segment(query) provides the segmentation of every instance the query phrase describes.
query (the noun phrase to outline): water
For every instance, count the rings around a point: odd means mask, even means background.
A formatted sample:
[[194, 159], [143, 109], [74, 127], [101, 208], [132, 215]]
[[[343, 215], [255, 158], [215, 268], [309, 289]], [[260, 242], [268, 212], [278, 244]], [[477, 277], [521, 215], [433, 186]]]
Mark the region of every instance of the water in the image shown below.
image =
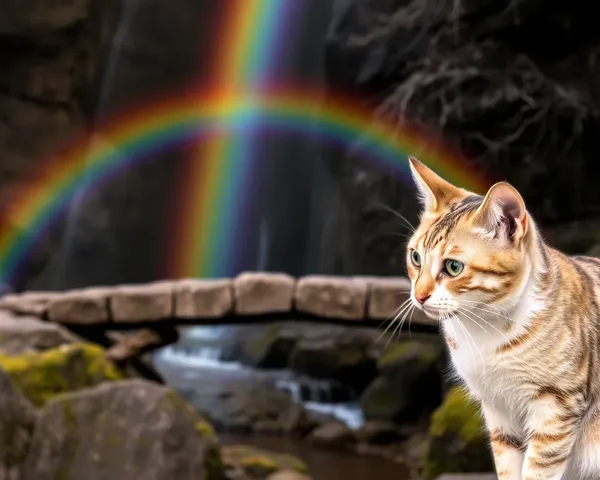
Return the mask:
[[185, 331], [180, 345], [166, 347], [156, 354], [154, 358], [156, 366], [167, 379], [177, 387], [198, 389], [213, 388], [219, 383], [244, 382], [268, 382], [274, 385], [277, 389], [288, 393], [294, 401], [303, 404], [306, 409], [313, 412], [332, 416], [346, 423], [350, 428], [357, 429], [363, 424], [364, 418], [359, 404], [351, 391], [340, 386], [335, 389], [331, 382], [299, 376], [289, 370], [260, 370], [245, 366], [237, 362], [220, 360], [229, 331], [228, 327], [196, 327]]
[[[350, 390], [327, 381], [300, 376], [289, 370], [260, 370], [231, 361], [220, 360], [234, 327], [220, 327], [196, 327], [183, 330], [180, 342], [176, 345], [164, 348], [155, 355], [155, 365], [173, 387], [183, 392], [191, 388], [201, 391], [230, 384], [241, 385], [247, 382], [271, 382], [276, 388], [289, 394], [293, 400], [304, 405], [307, 410], [335, 417], [355, 429], [360, 427], [364, 421], [360, 407]], [[279, 435], [271, 436], [259, 435], [239, 436], [226, 434], [219, 436], [222, 444], [249, 444], [272, 451], [292, 454], [304, 460], [308, 465], [314, 480], [369, 480], [373, 478], [380, 480], [406, 480], [410, 478], [405, 466], [384, 458], [333, 451], [313, 447], [309, 442]]]
[[240, 437], [224, 435], [219, 438], [223, 445], [242, 444], [250, 444], [263, 449], [275, 452], [292, 454], [302, 459], [308, 465], [313, 480], [407, 480], [411, 477], [406, 467], [390, 460], [368, 456], [341, 453], [312, 447], [310, 444], [290, 438], [283, 438], [263, 436]]

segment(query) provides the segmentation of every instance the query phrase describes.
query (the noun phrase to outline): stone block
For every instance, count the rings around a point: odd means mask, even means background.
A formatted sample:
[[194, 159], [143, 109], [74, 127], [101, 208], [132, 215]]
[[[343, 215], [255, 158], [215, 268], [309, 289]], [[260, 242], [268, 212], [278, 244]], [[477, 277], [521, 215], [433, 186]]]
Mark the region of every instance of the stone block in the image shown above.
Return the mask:
[[89, 289], [75, 290], [66, 292], [56, 297], [48, 306], [47, 315], [49, 320], [57, 323], [68, 324], [78, 324], [83, 325], [96, 324], [109, 322], [110, 318], [108, 304], [109, 289], [91, 288]]
[[178, 318], [217, 318], [229, 314], [233, 308], [233, 295], [232, 280], [228, 279], [202, 280], [204, 279], [186, 279], [177, 282], [174, 287], [175, 295], [175, 311], [174, 316]]
[[117, 287], [111, 292], [109, 304], [113, 321], [122, 323], [152, 321], [157, 321], [173, 317], [173, 294], [174, 290], [172, 282], [157, 282], [143, 285], [126, 285]]
[[20, 294], [11, 294], [3, 296], [0, 300], [0, 309], [3, 310], [12, 312], [19, 315], [29, 315], [37, 317], [44, 317], [50, 303], [56, 298], [60, 296], [60, 292], [42, 292], [33, 291]]
[[489, 473], [455, 473], [453, 474], [445, 474], [437, 478], [436, 480], [498, 480], [497, 474]]
[[411, 283], [409, 279], [405, 277], [373, 277], [368, 280], [369, 288], [367, 314], [369, 318], [376, 319], [387, 319], [392, 317], [397, 314], [400, 306], [410, 297]]
[[234, 287], [235, 303], [235, 310], [237, 314], [248, 315], [267, 313], [280, 313], [292, 310], [293, 295], [295, 284], [295, 279], [287, 274], [279, 273], [251, 272], [244, 272], [236, 277], [233, 283]]
[[295, 293], [295, 303], [298, 311], [324, 317], [354, 320], [359, 320], [365, 318], [367, 295], [367, 282], [364, 278], [353, 277], [319, 276], [315, 275], [304, 277], [298, 280]]

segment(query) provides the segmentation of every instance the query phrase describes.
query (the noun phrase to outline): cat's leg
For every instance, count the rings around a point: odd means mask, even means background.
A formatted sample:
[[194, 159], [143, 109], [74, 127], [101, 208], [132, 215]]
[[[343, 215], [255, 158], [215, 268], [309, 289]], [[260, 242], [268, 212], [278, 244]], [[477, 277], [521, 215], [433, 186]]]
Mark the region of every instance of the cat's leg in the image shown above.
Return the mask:
[[517, 435], [515, 426], [495, 409], [490, 406], [483, 403], [482, 410], [485, 421], [490, 437], [491, 446], [497, 475], [499, 480], [521, 480], [524, 457], [524, 449], [522, 443]]
[[579, 395], [574, 394], [569, 396], [549, 393], [543, 393], [533, 400], [529, 407], [528, 428], [530, 434], [523, 467], [523, 475], [522, 480], [562, 480], [574, 445], [577, 438], [577, 429], [582, 413], [583, 398]]
[[596, 411], [582, 427], [582, 431], [579, 439], [574, 448], [572, 466], [572, 470], [576, 471], [578, 475], [573, 477], [579, 479], [596, 479], [600, 478], [600, 406], [596, 406]]

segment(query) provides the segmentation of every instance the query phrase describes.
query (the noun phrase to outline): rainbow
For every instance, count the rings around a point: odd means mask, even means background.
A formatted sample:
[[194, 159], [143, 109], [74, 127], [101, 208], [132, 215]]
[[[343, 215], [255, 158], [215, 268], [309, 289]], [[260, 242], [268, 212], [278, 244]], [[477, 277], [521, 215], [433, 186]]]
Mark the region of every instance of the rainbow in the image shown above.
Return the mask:
[[[108, 180], [125, 167], [149, 159], [154, 154], [182, 142], [197, 139], [217, 128], [238, 135], [257, 128], [277, 132], [303, 132], [316, 126], [323, 138], [329, 141], [345, 144], [361, 135], [361, 146], [368, 157], [400, 175], [408, 175], [407, 154], [415, 155], [450, 181], [476, 192], [483, 191], [491, 182], [473, 170], [465, 160], [432, 142], [427, 142], [421, 134], [408, 128], [399, 131], [392, 125], [382, 122], [374, 122], [370, 112], [359, 107], [352, 101], [340, 99], [323, 104], [321, 98], [307, 91], [294, 90], [289, 92], [270, 92], [261, 97], [254, 95], [231, 98], [225, 104], [220, 95], [204, 103], [202, 108], [197, 107], [197, 92], [142, 108], [99, 129], [102, 144], [91, 144], [89, 138], [83, 139], [37, 173], [13, 201], [13, 220], [27, 229], [6, 229], [0, 233], [0, 280], [6, 281], [14, 274], [24, 256], [43, 232], [65, 209], [82, 184], [88, 181], [93, 188]], [[202, 250], [180, 251], [176, 263], [175, 276], [213, 277], [222, 275], [220, 258], [204, 245], [228, 245], [228, 224], [213, 220], [213, 230], [200, 232], [205, 241]], [[200, 206], [200, 213], [218, 219], [224, 209], [243, 201], [240, 192], [229, 187], [237, 182], [210, 185], [210, 193], [204, 192], [205, 203]], [[210, 165], [217, 177], [230, 180], [229, 164], [216, 162]], [[190, 212], [199, 213], [195, 205]]]
[[[408, 173], [407, 154], [415, 155], [451, 181], [474, 191], [483, 191], [490, 182], [476, 172], [461, 158], [411, 128], [403, 127], [400, 131], [393, 125], [372, 120], [371, 113], [349, 98], [323, 99], [308, 88], [273, 88], [272, 69], [277, 63], [283, 30], [290, 28], [293, 10], [301, 3], [296, 0], [229, 0], [223, 2], [225, 17], [224, 26], [214, 30], [221, 32], [211, 70], [214, 74], [201, 89], [156, 101], [106, 122], [32, 174], [26, 186], [17, 192], [11, 202], [10, 223], [20, 228], [0, 228], [0, 281], [8, 281], [16, 274], [23, 259], [55, 218], [63, 213], [73, 198], [83, 188], [94, 188], [110, 179], [124, 168], [150, 159], [158, 152], [184, 142], [194, 141], [197, 145], [192, 160], [183, 172], [184, 179], [179, 210], [175, 217], [175, 247], [169, 260], [167, 277], [213, 277], [230, 274], [235, 259], [230, 260], [235, 228], [239, 223], [253, 168], [254, 152], [252, 138], [257, 131], [302, 133], [316, 129], [325, 140], [345, 144], [360, 136], [365, 155], [401, 176]], [[102, 139], [102, 143], [94, 142], [96, 136]]]

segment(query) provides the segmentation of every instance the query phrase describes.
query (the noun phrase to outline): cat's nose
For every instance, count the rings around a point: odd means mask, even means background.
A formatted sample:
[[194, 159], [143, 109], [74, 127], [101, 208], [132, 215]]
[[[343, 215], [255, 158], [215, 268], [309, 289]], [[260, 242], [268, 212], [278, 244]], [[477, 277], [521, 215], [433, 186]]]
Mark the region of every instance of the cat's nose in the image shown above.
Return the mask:
[[419, 294], [415, 293], [415, 297], [418, 302], [422, 304], [429, 298], [431, 297], [431, 294], [427, 293]]

